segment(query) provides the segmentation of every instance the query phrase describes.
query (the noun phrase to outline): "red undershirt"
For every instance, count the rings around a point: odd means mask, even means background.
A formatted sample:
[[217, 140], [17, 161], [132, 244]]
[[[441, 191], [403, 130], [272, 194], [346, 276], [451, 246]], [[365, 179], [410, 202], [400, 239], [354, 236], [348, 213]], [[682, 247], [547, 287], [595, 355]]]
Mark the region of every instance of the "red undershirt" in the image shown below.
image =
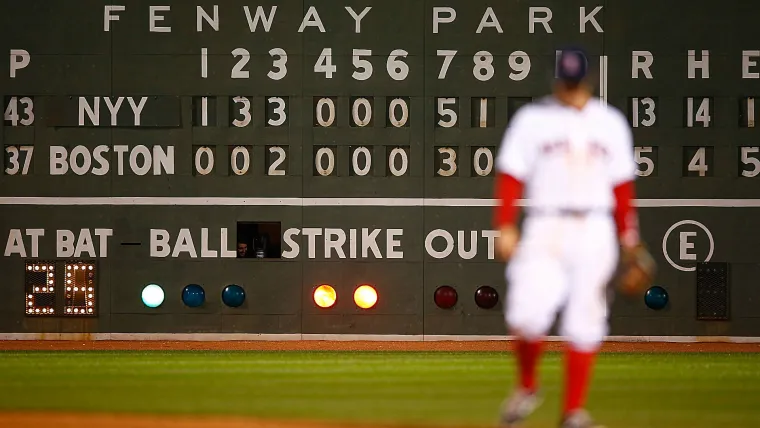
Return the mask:
[[[635, 245], [638, 241], [638, 225], [636, 208], [631, 204], [636, 195], [633, 181], [628, 181], [614, 187], [615, 205], [614, 214], [618, 235], [626, 245]], [[509, 225], [516, 223], [518, 211], [515, 201], [522, 196], [524, 184], [509, 174], [497, 173], [495, 188], [495, 196], [500, 202], [495, 211], [494, 222], [497, 229]]]

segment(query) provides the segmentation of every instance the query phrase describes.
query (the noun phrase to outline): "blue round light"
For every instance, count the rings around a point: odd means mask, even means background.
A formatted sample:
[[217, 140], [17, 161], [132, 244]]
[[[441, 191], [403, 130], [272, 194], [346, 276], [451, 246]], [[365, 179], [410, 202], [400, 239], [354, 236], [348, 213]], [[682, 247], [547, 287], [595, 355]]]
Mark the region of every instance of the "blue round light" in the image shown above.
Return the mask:
[[149, 284], [143, 288], [141, 295], [142, 301], [147, 307], [151, 308], [155, 308], [159, 306], [163, 303], [164, 299], [164, 291], [159, 285], [155, 284]]
[[664, 308], [667, 304], [669, 299], [667, 291], [663, 287], [659, 286], [653, 286], [646, 291], [645, 296], [645, 304], [650, 308], [654, 310], [660, 310]]
[[205, 299], [205, 291], [200, 285], [196, 284], [191, 284], [186, 286], [183, 290], [182, 295], [182, 300], [184, 304], [190, 307], [199, 307], [204, 303]]
[[245, 299], [245, 292], [243, 288], [235, 284], [231, 284], [224, 288], [222, 292], [222, 300], [224, 304], [230, 307], [239, 307], [244, 303]]

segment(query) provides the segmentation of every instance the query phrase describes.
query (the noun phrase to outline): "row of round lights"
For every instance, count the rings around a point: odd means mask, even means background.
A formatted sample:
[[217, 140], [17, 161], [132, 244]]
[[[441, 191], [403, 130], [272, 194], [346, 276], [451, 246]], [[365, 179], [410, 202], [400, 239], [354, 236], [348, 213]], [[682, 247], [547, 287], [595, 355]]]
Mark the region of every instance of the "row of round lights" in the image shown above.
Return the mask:
[[[34, 265], [28, 265], [26, 270], [33, 271], [50, 271], [50, 272], [54, 271], [54, 265], [42, 265], [36, 264]], [[82, 270], [92, 270], [94, 269], [93, 265], [86, 265], [81, 267]], [[67, 268], [69, 270], [73, 269], [74, 270], [78, 270], [80, 267], [79, 265], [68, 265]]]
[[41, 308], [33, 308], [29, 307], [31, 308], [27, 308], [27, 313], [30, 314], [46, 314], [46, 315], [50, 314], [54, 314], [54, 308], [45, 307]]
[[[434, 293], [434, 302], [439, 308], [446, 309], [450, 309], [456, 305], [458, 301], [458, 294], [455, 288], [449, 285], [445, 285], [437, 288]], [[474, 300], [477, 306], [484, 309], [490, 309], [496, 306], [499, 300], [499, 294], [492, 286], [482, 286], [477, 288], [474, 294]]]
[[[78, 265], [68, 265], [67, 268], [67, 270], [79, 270], [80, 266]], [[87, 265], [85, 266], [81, 266], [82, 271], [87, 270], [93, 270], [93, 265]]]
[[92, 314], [93, 312], [93, 308], [91, 307], [86, 308], [86, 312], [85, 313], [85, 308], [79, 308], [75, 307], [73, 308], [69, 307], [67, 308], [66, 309], [66, 313], [82, 314], [89, 313], [87, 314]]
[[[654, 310], [660, 310], [666, 307], [669, 301], [669, 296], [667, 290], [660, 286], [652, 286], [645, 292], [644, 299], [646, 306]], [[453, 287], [446, 285], [437, 288], [434, 294], [434, 300], [437, 306], [443, 309], [449, 309], [455, 306], [458, 300], [458, 293]], [[474, 299], [477, 305], [484, 309], [491, 309], [498, 303], [499, 297], [495, 289], [489, 286], [481, 286], [476, 291], [474, 295]]]
[[[330, 308], [337, 302], [337, 293], [333, 287], [327, 284], [323, 284], [315, 288], [313, 292], [313, 299], [316, 305], [322, 308]], [[354, 292], [354, 301], [357, 306], [364, 309], [372, 308], [376, 304], [378, 297], [377, 291], [371, 286], [365, 284], [356, 288]], [[453, 287], [446, 285], [437, 288], [434, 294], [434, 300], [437, 306], [443, 309], [449, 309], [455, 306], [458, 301], [458, 293]], [[474, 296], [475, 303], [480, 307], [484, 309], [490, 309], [496, 306], [499, 300], [499, 296], [497, 292], [493, 287], [487, 286], [481, 286], [475, 291]]]
[[[357, 287], [354, 291], [353, 296], [354, 302], [360, 309], [369, 309], [375, 306], [379, 297], [374, 287], [364, 284]], [[331, 285], [323, 284], [316, 287], [313, 292], [313, 299], [316, 305], [322, 308], [330, 308], [337, 302], [337, 292]]]
[[[375, 288], [366, 284], [358, 286], [354, 291], [353, 299], [358, 308], [369, 309], [375, 306], [378, 300], [378, 294]], [[337, 301], [337, 292], [330, 284], [323, 284], [316, 287], [312, 293], [314, 303], [321, 308], [332, 308]], [[475, 304], [484, 309], [490, 309], [496, 306], [499, 300], [499, 295], [493, 287], [487, 286], [481, 286], [475, 291], [474, 296]], [[443, 309], [449, 309], [455, 306], [458, 301], [458, 293], [453, 287], [446, 285], [437, 288], [434, 294], [434, 300], [437, 306]], [[190, 284], [182, 289], [182, 302], [189, 307], [200, 307], [205, 301], [205, 290], [199, 284]], [[157, 284], [148, 284], [143, 289], [141, 295], [143, 303], [148, 307], [154, 308], [160, 306], [166, 297], [163, 288]], [[243, 288], [235, 284], [231, 284], [222, 289], [222, 300], [228, 307], [238, 307], [242, 305], [245, 299], [245, 292]]]
[[[54, 314], [54, 308], [50, 307], [32, 308], [32, 302], [28, 302], [28, 306], [27, 311], [28, 314]], [[85, 314], [85, 313], [92, 314], [94, 309], [90, 307], [85, 310], [84, 308], [72, 308], [68, 307], [70, 308], [66, 308], [66, 313]]]
[[[160, 306], [164, 302], [165, 296], [163, 288], [157, 284], [148, 284], [143, 289], [141, 293], [142, 303], [149, 308], [155, 308]], [[189, 307], [200, 307], [205, 301], [205, 291], [201, 285], [195, 284], [190, 284], [182, 289], [181, 297], [184, 304]], [[241, 286], [234, 284], [229, 284], [222, 290], [221, 297], [224, 304], [229, 307], [239, 307], [245, 302], [245, 291]]]
[[[48, 271], [53, 272], [56, 268], [52, 265], [42, 265], [37, 264], [33, 265], [28, 265], [25, 270], [36, 271]], [[65, 269], [72, 270], [70, 269], [78, 270], [81, 265], [67, 265]], [[84, 270], [92, 270], [94, 265], [85, 265], [80, 267]]]

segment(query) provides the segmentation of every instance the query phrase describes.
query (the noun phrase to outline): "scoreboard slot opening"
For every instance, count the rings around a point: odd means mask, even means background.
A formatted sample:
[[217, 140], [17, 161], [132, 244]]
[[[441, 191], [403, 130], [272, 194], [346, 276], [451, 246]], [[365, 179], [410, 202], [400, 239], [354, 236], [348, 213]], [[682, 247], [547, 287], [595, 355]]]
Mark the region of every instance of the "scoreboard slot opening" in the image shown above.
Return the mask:
[[236, 257], [240, 259], [250, 258], [265, 259], [277, 259], [281, 258], [281, 222], [237, 222]]

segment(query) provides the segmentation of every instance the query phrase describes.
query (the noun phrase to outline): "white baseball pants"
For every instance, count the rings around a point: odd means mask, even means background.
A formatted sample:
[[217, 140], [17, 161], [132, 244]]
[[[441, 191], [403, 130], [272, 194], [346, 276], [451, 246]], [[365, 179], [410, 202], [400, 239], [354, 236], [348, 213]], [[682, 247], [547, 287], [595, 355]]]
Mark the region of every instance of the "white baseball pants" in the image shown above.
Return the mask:
[[559, 311], [559, 333], [577, 349], [587, 352], [596, 351], [608, 331], [608, 314], [607, 285], [613, 274], [617, 264], [619, 253], [615, 223], [611, 215], [599, 213], [580, 217], [545, 215], [528, 216], [523, 224], [521, 240], [507, 267], [506, 273], [508, 285], [505, 316], [510, 332], [530, 340], [540, 338], [548, 333]]

